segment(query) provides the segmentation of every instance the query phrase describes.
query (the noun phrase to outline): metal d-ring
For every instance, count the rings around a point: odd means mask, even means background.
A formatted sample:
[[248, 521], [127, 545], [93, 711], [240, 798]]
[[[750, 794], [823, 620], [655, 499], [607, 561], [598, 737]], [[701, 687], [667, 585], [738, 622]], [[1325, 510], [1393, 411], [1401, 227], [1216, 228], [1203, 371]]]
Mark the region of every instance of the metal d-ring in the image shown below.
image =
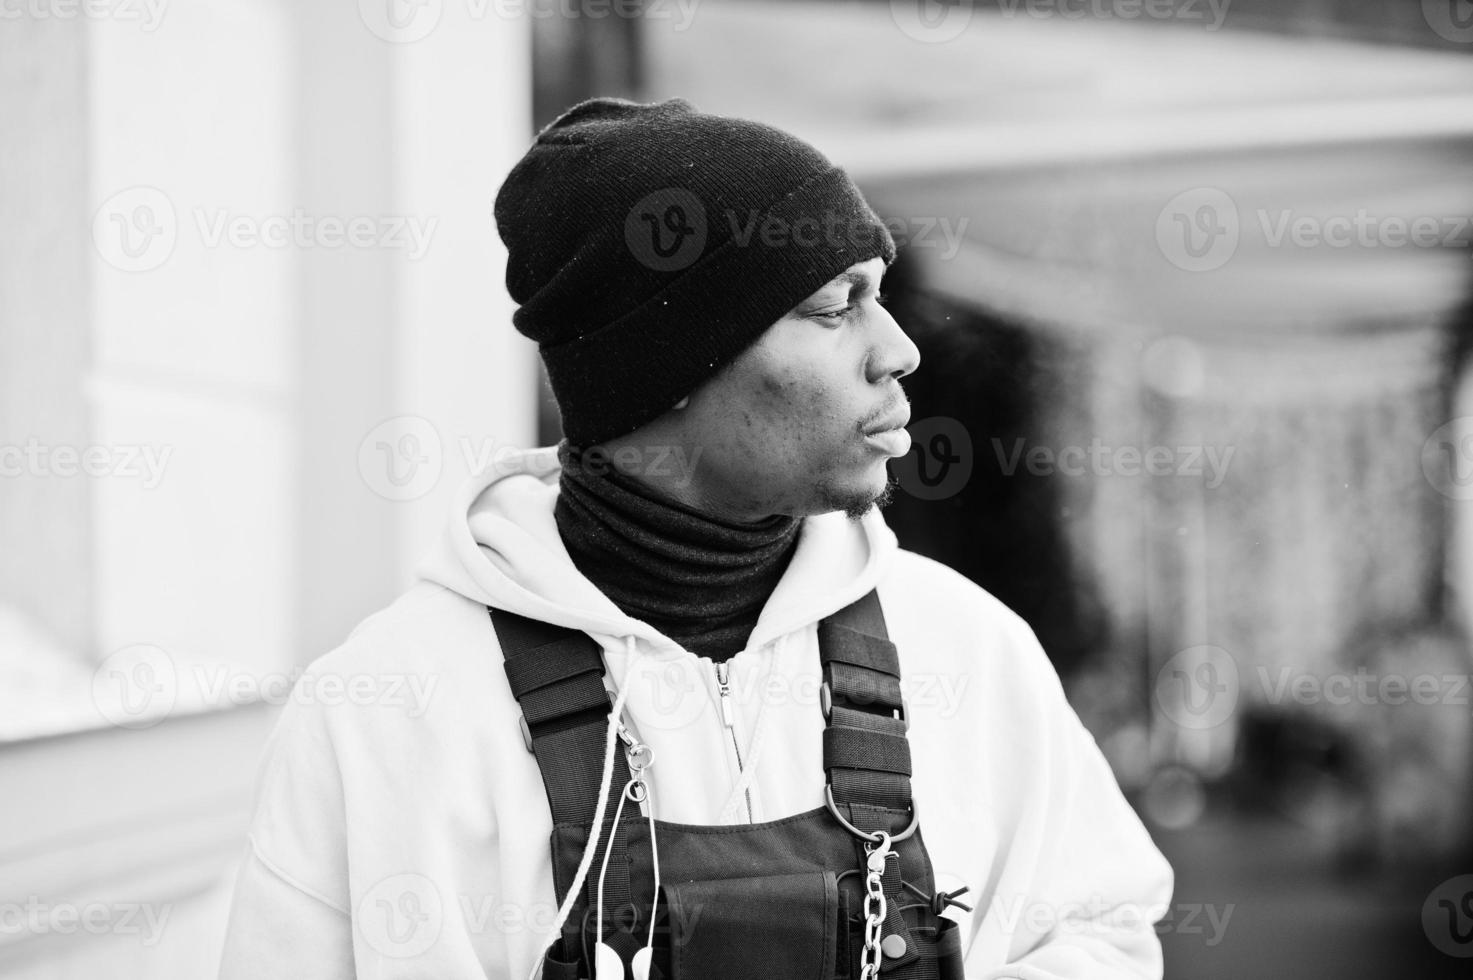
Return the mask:
[[[886, 835], [882, 832], [865, 832], [856, 827], [841, 814], [834, 800], [831, 785], [825, 785], [825, 802], [828, 809], [844, 828], [852, 834], [871, 843], [880, 844]], [[918, 808], [913, 800], [911, 806], [911, 819], [909, 825], [900, 833], [888, 836], [891, 843], [902, 841], [913, 835], [918, 826]]]
[[653, 749], [641, 742], [633, 745], [628, 748], [626, 753], [630, 769], [637, 773], [642, 772], [652, 766], [654, 758]]

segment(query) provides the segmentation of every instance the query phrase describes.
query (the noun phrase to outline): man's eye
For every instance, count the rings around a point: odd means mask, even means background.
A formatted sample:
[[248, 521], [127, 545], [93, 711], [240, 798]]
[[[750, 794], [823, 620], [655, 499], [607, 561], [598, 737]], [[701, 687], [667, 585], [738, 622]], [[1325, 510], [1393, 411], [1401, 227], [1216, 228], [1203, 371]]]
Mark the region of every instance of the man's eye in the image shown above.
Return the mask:
[[[862, 300], [856, 298], [844, 307], [832, 311], [818, 312], [810, 315], [814, 318], [837, 321], [842, 320], [856, 313], [862, 304]], [[875, 293], [874, 298], [878, 304], [883, 305], [888, 301], [890, 295], [882, 293]]]

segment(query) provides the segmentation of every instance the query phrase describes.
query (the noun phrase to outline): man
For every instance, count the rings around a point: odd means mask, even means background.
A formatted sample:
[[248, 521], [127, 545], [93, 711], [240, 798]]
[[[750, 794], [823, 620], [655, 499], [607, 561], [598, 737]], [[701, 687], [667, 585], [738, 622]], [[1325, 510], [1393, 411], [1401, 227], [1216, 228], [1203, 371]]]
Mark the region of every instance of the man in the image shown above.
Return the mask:
[[575, 107], [545, 129], [505, 182], [495, 208], [519, 330], [539, 342], [567, 435], [560, 447], [515, 454], [461, 488], [442, 546], [423, 568], [423, 581], [313, 667], [354, 678], [414, 675], [437, 683], [424, 711], [289, 703], [266, 751], [250, 845], [238, 884], [221, 976], [332, 978], [710, 977], [941, 977], [1105, 980], [1162, 975], [1154, 922], [1166, 912], [1172, 873], [1124, 800], [1027, 625], [981, 589], [947, 568], [899, 548], [874, 505], [887, 497], [886, 461], [908, 452], [908, 405], [899, 380], [918, 368], [918, 353], [878, 297], [894, 242], [845, 174], [802, 141], [759, 123], [702, 114], [680, 99], [652, 105], [600, 98]]

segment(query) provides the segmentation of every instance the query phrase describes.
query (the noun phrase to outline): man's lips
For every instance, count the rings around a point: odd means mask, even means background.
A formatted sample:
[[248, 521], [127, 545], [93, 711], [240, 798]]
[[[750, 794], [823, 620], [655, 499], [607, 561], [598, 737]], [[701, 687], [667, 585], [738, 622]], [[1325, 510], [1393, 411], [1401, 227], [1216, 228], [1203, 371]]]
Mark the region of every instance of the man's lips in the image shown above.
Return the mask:
[[911, 436], [904, 427], [895, 427], [866, 434], [865, 439], [869, 445], [882, 451], [887, 455], [898, 458], [907, 454], [911, 447]]
[[904, 406], [899, 410], [888, 414], [868, 428], [862, 431], [867, 436], [903, 428], [910, 422], [910, 411], [908, 406]]
[[877, 421], [862, 431], [867, 442], [887, 455], [893, 457], [903, 456], [909, 451], [911, 442], [909, 434], [905, 429], [910, 419], [909, 405], [903, 402], [900, 406], [884, 415]]

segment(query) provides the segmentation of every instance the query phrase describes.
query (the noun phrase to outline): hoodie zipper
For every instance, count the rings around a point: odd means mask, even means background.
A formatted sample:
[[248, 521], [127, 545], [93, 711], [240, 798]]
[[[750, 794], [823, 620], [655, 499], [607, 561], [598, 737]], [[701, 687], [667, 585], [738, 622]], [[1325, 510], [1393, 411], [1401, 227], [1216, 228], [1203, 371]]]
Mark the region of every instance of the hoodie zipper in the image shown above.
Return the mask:
[[[734, 706], [732, 701], [729, 680], [730, 662], [717, 662], [714, 666], [718, 688], [722, 724], [729, 730], [739, 775], [743, 772], [742, 756], [734, 725]], [[749, 823], [754, 822], [750, 792], [750, 788], [744, 790]]]

